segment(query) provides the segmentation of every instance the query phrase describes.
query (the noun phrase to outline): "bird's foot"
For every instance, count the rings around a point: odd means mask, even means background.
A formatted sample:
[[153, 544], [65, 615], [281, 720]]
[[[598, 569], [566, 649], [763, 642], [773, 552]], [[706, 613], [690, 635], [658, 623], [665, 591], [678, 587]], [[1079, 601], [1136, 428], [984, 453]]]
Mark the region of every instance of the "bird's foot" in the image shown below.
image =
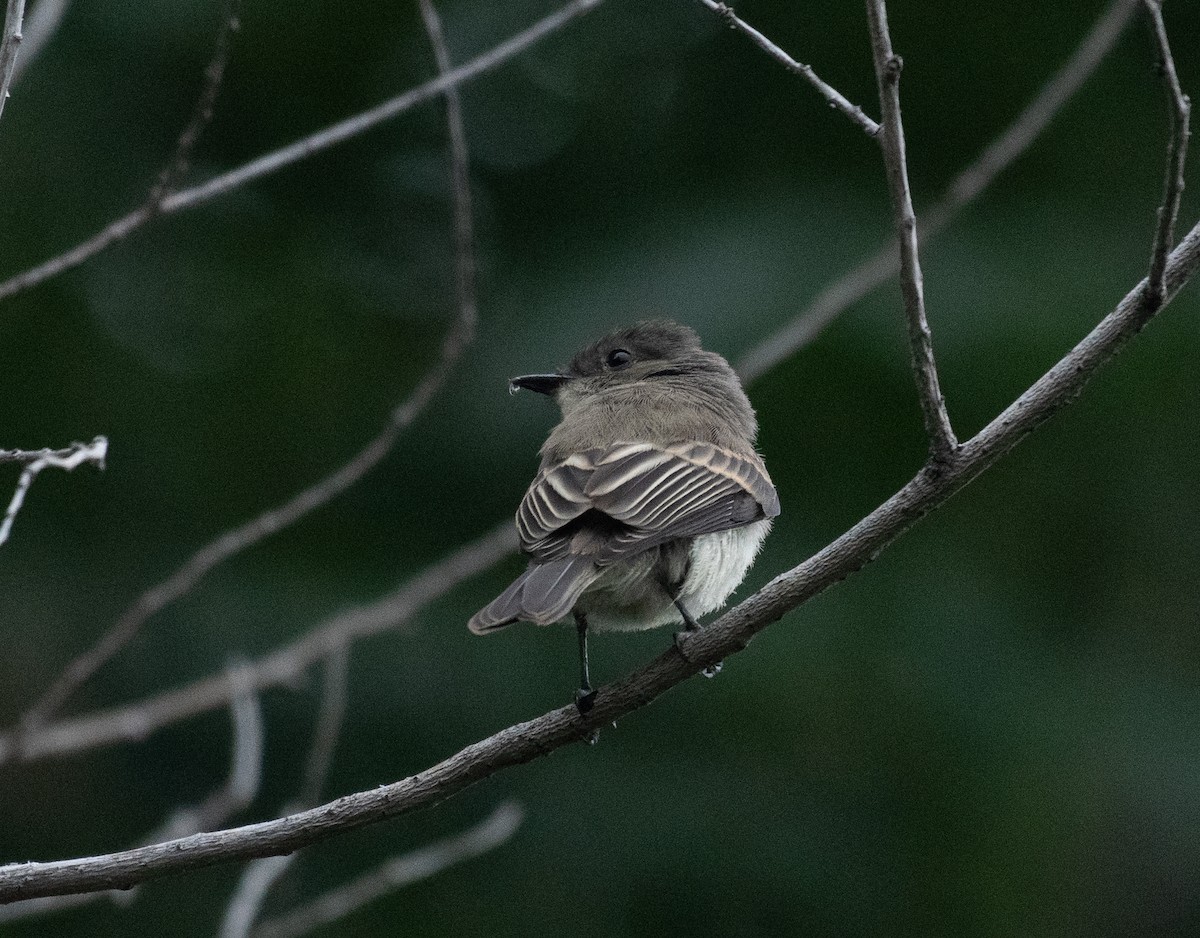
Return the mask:
[[577, 709], [581, 716], [586, 716], [591, 710], [594, 704], [597, 691], [589, 687], [585, 688], [581, 687], [576, 691], [575, 698], [575, 704]]

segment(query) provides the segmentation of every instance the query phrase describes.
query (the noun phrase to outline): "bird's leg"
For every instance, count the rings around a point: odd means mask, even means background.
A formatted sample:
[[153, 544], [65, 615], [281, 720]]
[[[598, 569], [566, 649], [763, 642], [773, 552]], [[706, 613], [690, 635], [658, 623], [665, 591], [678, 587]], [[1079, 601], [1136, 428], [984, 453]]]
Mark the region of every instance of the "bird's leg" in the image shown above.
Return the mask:
[[580, 667], [580, 686], [576, 693], [575, 700], [576, 706], [581, 716], [587, 714], [592, 708], [596, 694], [590, 683], [587, 642], [587, 631], [588, 627], [585, 613], [574, 612], [577, 630]]
[[[684, 622], [684, 631], [675, 634], [674, 641], [680, 651], [684, 652], [681, 640], [682, 636], [699, 631], [702, 627], [690, 613], [680, 599], [675, 598], [673, 602]], [[703, 669], [701, 673], [706, 677], [714, 677], [722, 668], [724, 662], [717, 662], [716, 664]]]
[[685, 631], [690, 632], [701, 630], [701, 626], [690, 613], [684, 604], [679, 598], [674, 598], [673, 603], [681, 615], [685, 626]]

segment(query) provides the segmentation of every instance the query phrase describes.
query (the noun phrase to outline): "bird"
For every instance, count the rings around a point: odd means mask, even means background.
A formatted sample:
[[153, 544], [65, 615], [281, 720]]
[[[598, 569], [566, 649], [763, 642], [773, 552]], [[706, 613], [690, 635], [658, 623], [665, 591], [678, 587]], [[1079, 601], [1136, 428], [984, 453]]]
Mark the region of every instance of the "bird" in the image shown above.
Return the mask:
[[590, 682], [587, 648], [588, 629], [621, 631], [682, 624], [686, 632], [700, 628], [698, 618], [721, 607], [747, 574], [780, 508], [778, 494], [755, 447], [758, 429], [755, 413], [734, 370], [721, 355], [703, 349], [696, 331], [673, 320], [643, 320], [596, 339], [556, 372], [520, 376], [510, 380], [510, 392], [525, 389], [555, 398], [563, 416], [540, 449], [540, 467], [515, 513], [520, 550], [530, 558], [527, 569], [506, 589], [468, 621], [473, 634], [490, 634], [521, 620], [545, 626], [573, 616], [578, 634], [580, 685], [574, 700], [581, 716], [590, 712], [596, 693]]

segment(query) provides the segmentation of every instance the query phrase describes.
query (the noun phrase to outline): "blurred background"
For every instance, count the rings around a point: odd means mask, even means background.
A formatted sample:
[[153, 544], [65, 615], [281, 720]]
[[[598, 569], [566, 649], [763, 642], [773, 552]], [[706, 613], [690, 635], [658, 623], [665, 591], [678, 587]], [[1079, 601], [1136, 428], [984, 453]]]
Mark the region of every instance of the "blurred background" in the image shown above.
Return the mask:
[[[307, 849], [266, 901], [274, 915], [399, 853], [476, 823], [509, 798], [526, 807], [525, 823], [502, 847], [376, 902], [319, 934], [531, 935], [1168, 935], [1200, 933], [1200, 433], [1200, 291], [1194, 283], [1070, 408], [864, 570], [764, 633], [714, 680], [693, 679], [586, 745], [488, 779], [446, 804]], [[73, 714], [146, 696], [267, 652], [336, 613], [377, 598], [514, 511], [556, 412], [546, 399], [505, 393], [508, 376], [551, 368], [607, 328], [653, 314], [685, 320], [732, 361], [789, 320], [830, 280], [889, 242], [890, 216], [878, 148], [804, 85], [693, 0], [612, 0], [463, 91], [480, 264], [479, 335], [436, 400], [387, 459], [351, 492], [215, 572], [158, 617], [68, 705]], [[7, 725], [139, 595], [215, 536], [318, 479], [358, 451], [434, 359], [454, 315], [452, 202], [443, 104], [438, 99], [377, 130], [197, 209], [159, 220], [81, 267], [0, 305], [0, 447], [31, 448], [108, 435], [108, 470], [43, 473], [0, 554], [0, 725]], [[1061, 356], [1144, 275], [1159, 194], [1168, 118], [1149, 31], [1140, 15], [1080, 94], [1011, 170], [923, 252], [929, 309], [950, 414], [967, 438]], [[3, 277], [63, 251], [143, 200], [192, 108], [222, 15], [216, 0], [73, 1], [56, 37], [15, 87], [0, 124]], [[740, 597], [838, 536], [915, 474], [925, 454], [897, 285], [889, 282], [749, 388], [784, 511]], [[576, 684], [573, 630], [518, 626], [487, 640], [469, 635], [464, 622], [522, 567], [512, 556], [422, 611], [410, 625], [353, 647], [347, 719], [324, 798], [396, 781], [501, 728], [568, 702]], [[368, 107], [437, 73], [414, 3], [247, 1], [221, 95], [188, 180], [199, 181]], [[933, 0], [891, 9], [918, 215], [1044, 84], [1102, 12], [1103, 2], [972, 4]], [[228, 770], [229, 716], [219, 710], [126, 745], [0, 769], [0, 861], [81, 856], [125, 847], [220, 784]], [[229, 865], [145, 886], [127, 907], [109, 902], [4, 927], [14, 936], [214, 935], [240, 870]], [[874, 116], [878, 113], [862, 4], [746, 1], [738, 12]], [[262, 790], [237, 823], [273, 817], [294, 794], [321, 694], [317, 670], [306, 683], [264, 693], [266, 745]], [[555, 8], [550, 0], [439, 3], [453, 60], [461, 64]], [[606, 683], [660, 653], [669, 632], [596, 636], [592, 675]], [[1200, 12], [1181, 1], [1165, 6], [1184, 89], [1200, 93]], [[1196, 184], [1183, 202], [1181, 233], [1197, 218]], [[19, 473], [3, 468], [4, 500]]]

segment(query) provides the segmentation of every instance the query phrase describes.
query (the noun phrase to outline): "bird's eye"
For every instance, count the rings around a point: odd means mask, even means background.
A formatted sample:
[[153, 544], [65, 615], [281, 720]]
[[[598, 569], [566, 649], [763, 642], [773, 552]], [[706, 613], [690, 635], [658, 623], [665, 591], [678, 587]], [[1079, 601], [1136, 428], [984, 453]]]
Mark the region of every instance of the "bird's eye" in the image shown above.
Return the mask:
[[614, 369], [619, 369], [628, 365], [632, 361], [632, 356], [630, 352], [624, 349], [614, 349], [608, 355], [606, 359], [607, 366]]

